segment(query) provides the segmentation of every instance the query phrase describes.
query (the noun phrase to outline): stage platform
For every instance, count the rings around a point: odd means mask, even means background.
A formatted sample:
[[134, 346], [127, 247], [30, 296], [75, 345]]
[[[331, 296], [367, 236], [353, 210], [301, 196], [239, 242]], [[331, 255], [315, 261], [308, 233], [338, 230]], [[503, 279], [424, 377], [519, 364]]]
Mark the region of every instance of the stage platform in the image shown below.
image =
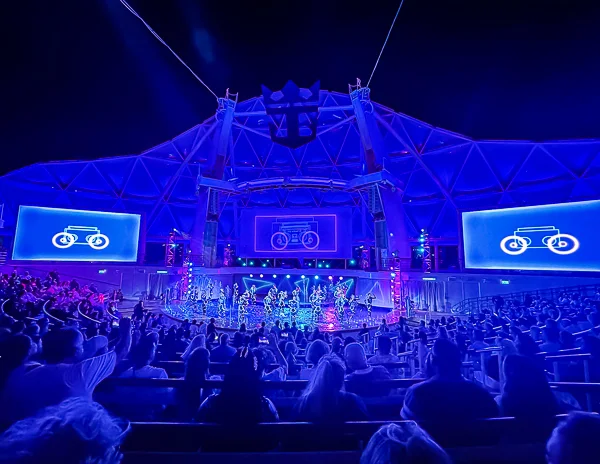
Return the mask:
[[[280, 320], [282, 324], [286, 321], [290, 323], [295, 320], [302, 329], [305, 325], [312, 327], [318, 326], [320, 330], [329, 332], [343, 330], [352, 330], [362, 327], [362, 323], [367, 323], [369, 327], [378, 326], [383, 318], [390, 323], [397, 322], [398, 317], [393, 315], [388, 308], [373, 307], [372, 317], [369, 318], [365, 305], [360, 305], [357, 312], [353, 318], [349, 321], [347, 310], [344, 320], [340, 321], [333, 305], [323, 305], [321, 316], [315, 321], [312, 316], [311, 306], [301, 306], [294, 319], [288, 309], [283, 316], [278, 311], [274, 311], [270, 318], [266, 317], [263, 306], [259, 301], [256, 305], [248, 305], [246, 319], [248, 328], [258, 327], [263, 320], [272, 323], [276, 320]], [[186, 319], [193, 320], [207, 320], [215, 317], [218, 327], [234, 329], [239, 327], [238, 308], [228, 307], [224, 317], [219, 317], [217, 301], [212, 301], [209, 304], [205, 315], [199, 305], [192, 302], [172, 302], [160, 307], [166, 315], [178, 321]]]

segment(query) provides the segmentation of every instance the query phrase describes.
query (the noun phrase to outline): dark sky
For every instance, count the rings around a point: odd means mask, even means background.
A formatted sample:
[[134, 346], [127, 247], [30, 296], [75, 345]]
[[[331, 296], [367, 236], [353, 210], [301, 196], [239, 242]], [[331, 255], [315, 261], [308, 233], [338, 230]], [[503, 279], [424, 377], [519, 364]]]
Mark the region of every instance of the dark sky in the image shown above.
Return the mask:
[[[406, 0], [371, 86], [371, 99], [435, 125], [479, 138], [539, 140], [600, 137], [600, 6], [589, 0]], [[39, 161], [92, 158], [136, 153], [173, 137], [215, 113], [215, 98], [116, 0], [21, 0], [3, 3], [0, 12], [3, 41], [1, 173]], [[241, 100], [259, 95], [261, 83], [278, 90], [289, 78], [306, 87], [319, 78], [323, 89], [347, 92], [347, 84], [360, 77], [366, 82], [400, 1], [266, 0], [128, 0], [219, 96], [228, 88], [239, 92]]]

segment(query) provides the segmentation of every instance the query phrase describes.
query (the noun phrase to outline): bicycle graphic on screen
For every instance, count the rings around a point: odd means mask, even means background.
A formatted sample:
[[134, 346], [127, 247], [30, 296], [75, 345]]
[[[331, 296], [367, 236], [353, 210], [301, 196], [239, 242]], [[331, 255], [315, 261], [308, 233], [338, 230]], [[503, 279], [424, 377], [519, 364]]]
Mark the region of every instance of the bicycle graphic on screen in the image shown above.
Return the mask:
[[[101, 233], [101, 232], [97, 227], [79, 226], [68, 226], [63, 231], [56, 234], [52, 237], [52, 243], [56, 248], [63, 249], [69, 248], [74, 245], [88, 245], [95, 250], [100, 250], [104, 249], [109, 245], [110, 241], [107, 235]], [[78, 241], [80, 236], [84, 237], [84, 241]]]
[[539, 227], [529, 227], [517, 228], [513, 234], [503, 238], [500, 243], [500, 247], [505, 254], [512, 255], [519, 255], [523, 253], [528, 249], [542, 249], [547, 248], [555, 254], [564, 255], [568, 255], [576, 252], [580, 246], [578, 239], [572, 235], [561, 233], [559, 229], [553, 226], [543, 226]]

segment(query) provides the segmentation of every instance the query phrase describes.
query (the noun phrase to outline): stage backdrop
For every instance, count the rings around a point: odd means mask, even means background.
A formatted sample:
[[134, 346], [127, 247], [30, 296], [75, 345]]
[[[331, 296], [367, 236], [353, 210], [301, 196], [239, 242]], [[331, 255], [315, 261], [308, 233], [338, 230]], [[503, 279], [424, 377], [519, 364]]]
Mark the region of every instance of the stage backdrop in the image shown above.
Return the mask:
[[345, 209], [335, 208], [305, 210], [299, 209], [247, 209], [242, 212], [241, 219], [242, 228], [241, 232], [239, 256], [246, 257], [268, 257], [272, 258], [285, 257], [308, 258], [350, 258], [352, 253], [351, 247], [352, 225], [350, 208]]
[[600, 227], [600, 201], [581, 202], [470, 212], [462, 213], [463, 241], [466, 268], [479, 269], [491, 269], [573, 271], [600, 271], [600, 249], [597, 238]]
[[116, 262], [135, 262], [137, 258], [141, 215], [27, 206], [21, 206], [18, 215], [12, 259], [16, 260], [61, 261]]

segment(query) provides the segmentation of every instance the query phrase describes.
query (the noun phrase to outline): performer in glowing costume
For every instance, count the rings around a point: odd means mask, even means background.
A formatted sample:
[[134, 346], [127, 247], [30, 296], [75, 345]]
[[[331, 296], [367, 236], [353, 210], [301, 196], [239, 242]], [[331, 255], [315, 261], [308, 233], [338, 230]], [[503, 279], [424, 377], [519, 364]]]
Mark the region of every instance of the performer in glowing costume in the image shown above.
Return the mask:
[[226, 313], [226, 296], [224, 291], [221, 287], [218, 302], [218, 317], [220, 318], [224, 318]]
[[346, 297], [346, 286], [340, 283], [335, 289], [335, 294], [334, 292], [335, 300], [335, 306], [337, 315], [340, 322], [343, 322], [343, 320], [345, 309], [345, 305], [348, 301]]
[[292, 321], [295, 321], [298, 312], [300, 307], [300, 291], [301, 291], [299, 287], [296, 287], [292, 292], [292, 299], [290, 303], [290, 309], [291, 317]]
[[201, 293], [201, 297], [200, 297], [202, 313], [203, 317], [206, 317], [207, 313], [209, 298], [206, 291], [204, 289]]
[[228, 284], [225, 288], [225, 291], [226, 305], [229, 300], [231, 296], [231, 289], [229, 285]]
[[247, 307], [249, 303], [250, 299], [250, 294], [247, 290], [239, 297], [238, 312], [238, 324], [246, 323], [247, 319]]
[[235, 304], [238, 303], [239, 289], [238, 283], [237, 282], [233, 284], [233, 294], [232, 307], [235, 307]]
[[251, 303], [254, 305], [256, 304], [256, 285], [252, 285], [249, 290]]
[[372, 319], [372, 314], [373, 300], [376, 299], [375, 295], [369, 291], [365, 297], [365, 304], [367, 311], [369, 320], [370, 319]]
[[349, 300], [349, 321], [352, 321], [353, 319], [356, 314], [357, 307], [359, 303], [359, 298], [352, 294]]
[[278, 302], [279, 316], [281, 317], [285, 317], [285, 313], [287, 296], [287, 291], [280, 291], [278, 295]]

